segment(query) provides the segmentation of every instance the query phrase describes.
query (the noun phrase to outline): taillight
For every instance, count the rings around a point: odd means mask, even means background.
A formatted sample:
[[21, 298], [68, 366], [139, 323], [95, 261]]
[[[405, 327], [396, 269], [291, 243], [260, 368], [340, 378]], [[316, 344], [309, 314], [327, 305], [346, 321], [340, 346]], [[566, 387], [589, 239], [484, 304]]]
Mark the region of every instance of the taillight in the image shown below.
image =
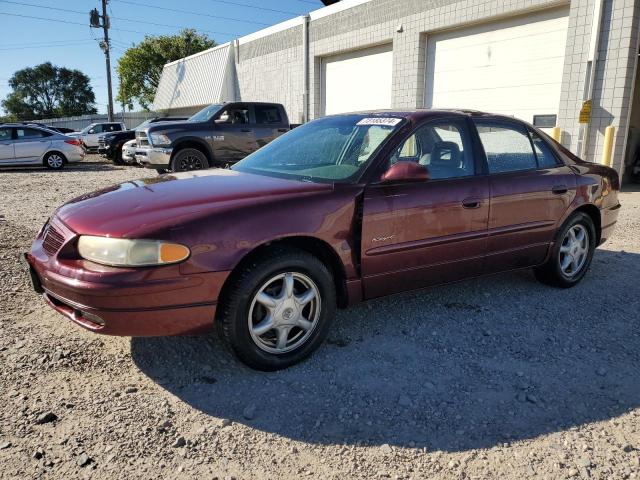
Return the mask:
[[71, 145], [77, 146], [81, 146], [81, 144], [80, 140], [76, 139], [68, 139], [70, 140], [65, 140], [64, 142]]

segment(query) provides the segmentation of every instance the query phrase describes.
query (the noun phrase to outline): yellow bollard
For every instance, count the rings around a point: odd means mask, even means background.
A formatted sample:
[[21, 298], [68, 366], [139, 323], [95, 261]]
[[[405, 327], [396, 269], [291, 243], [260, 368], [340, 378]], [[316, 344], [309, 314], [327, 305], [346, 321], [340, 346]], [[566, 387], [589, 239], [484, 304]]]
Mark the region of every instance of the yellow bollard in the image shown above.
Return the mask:
[[561, 139], [561, 130], [559, 126], [555, 126], [551, 131], [551, 136], [555, 141], [559, 143]]
[[611, 126], [607, 126], [605, 130], [605, 135], [604, 137], [601, 164], [611, 167], [612, 157], [613, 144], [615, 133], [615, 127]]

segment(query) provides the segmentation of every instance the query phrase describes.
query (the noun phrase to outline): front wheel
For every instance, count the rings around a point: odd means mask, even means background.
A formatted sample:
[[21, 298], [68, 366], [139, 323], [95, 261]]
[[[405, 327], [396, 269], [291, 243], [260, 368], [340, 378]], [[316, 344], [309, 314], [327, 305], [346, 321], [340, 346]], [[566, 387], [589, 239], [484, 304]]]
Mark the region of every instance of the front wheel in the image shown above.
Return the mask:
[[210, 167], [206, 155], [202, 152], [194, 148], [185, 148], [178, 151], [174, 156], [171, 162], [171, 170], [174, 172], [179, 172], [197, 170], [206, 169]]
[[241, 361], [253, 368], [265, 371], [279, 370], [298, 363], [312, 353], [324, 341], [336, 311], [336, 296], [333, 278], [326, 266], [315, 257], [303, 251], [287, 249], [275, 252], [247, 266], [235, 277], [221, 306], [222, 310], [218, 320], [218, 330]]
[[533, 270], [537, 279], [543, 283], [562, 288], [570, 288], [579, 283], [585, 275], [590, 265], [596, 247], [597, 237], [595, 227], [591, 217], [578, 211], [567, 220], [559, 231], [547, 263]]

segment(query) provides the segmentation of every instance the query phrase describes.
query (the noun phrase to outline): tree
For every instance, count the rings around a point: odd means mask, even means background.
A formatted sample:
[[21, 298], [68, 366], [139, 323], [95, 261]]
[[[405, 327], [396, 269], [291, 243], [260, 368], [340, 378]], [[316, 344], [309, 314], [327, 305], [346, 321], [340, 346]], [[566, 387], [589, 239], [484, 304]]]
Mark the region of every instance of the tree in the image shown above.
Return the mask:
[[95, 102], [95, 96], [91, 86], [89, 77], [80, 71], [52, 65], [50, 61], [36, 66], [23, 69], [15, 72], [8, 82], [13, 91], [0, 103], [8, 116], [24, 120], [81, 115], [96, 113]]
[[193, 29], [186, 29], [175, 35], [147, 36], [138, 44], [125, 51], [118, 61], [117, 69], [120, 79], [117, 101], [133, 108], [134, 101], [147, 110], [153, 101], [163, 68], [165, 64], [216, 46], [216, 42], [205, 35], [199, 34]]

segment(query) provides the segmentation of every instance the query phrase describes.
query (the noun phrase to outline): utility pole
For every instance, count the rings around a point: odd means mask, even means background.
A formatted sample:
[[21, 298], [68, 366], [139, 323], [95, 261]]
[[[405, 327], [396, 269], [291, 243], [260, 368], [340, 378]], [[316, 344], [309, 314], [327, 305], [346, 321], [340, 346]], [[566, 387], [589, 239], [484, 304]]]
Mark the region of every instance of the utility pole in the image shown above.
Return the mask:
[[99, 44], [105, 55], [107, 75], [108, 99], [108, 121], [113, 122], [113, 107], [112, 86], [111, 73], [110, 50], [109, 35], [108, 31], [110, 27], [110, 21], [107, 12], [107, 6], [108, 0], [101, 0], [102, 8], [102, 15], [94, 8], [90, 13], [90, 26], [94, 28], [103, 28], [103, 39]]

